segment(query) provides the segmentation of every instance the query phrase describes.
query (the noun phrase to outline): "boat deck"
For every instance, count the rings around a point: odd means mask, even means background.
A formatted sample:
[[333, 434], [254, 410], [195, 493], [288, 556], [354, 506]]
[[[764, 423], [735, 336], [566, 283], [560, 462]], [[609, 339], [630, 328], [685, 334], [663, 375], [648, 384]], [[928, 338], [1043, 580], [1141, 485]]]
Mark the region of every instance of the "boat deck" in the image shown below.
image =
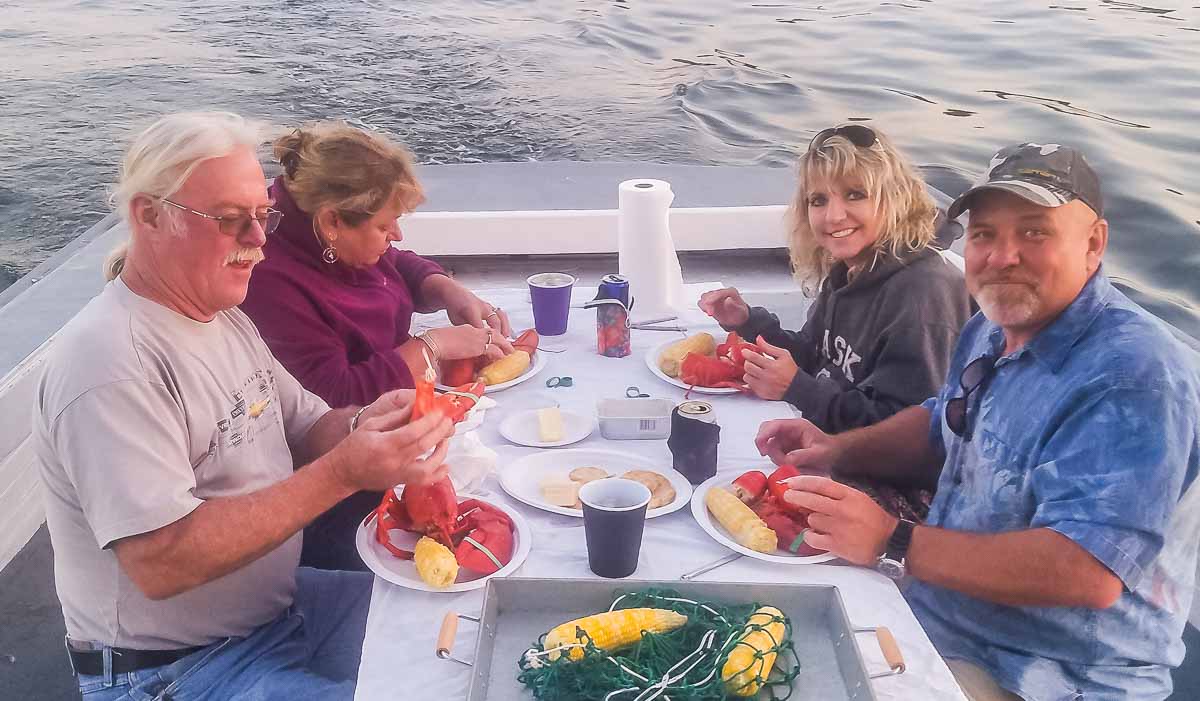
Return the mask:
[[[63, 650], [64, 622], [54, 590], [52, 553], [48, 534], [44, 525], [0, 574], [0, 651], [0, 699], [62, 701], [79, 698]], [[802, 322], [807, 302], [791, 283], [786, 255], [780, 250], [748, 253], [737, 252], [681, 254], [681, 261], [686, 282], [721, 280], [746, 291], [749, 301], [781, 311], [785, 324], [796, 329]], [[521, 286], [527, 273], [553, 269], [570, 273], [582, 279], [594, 279], [616, 269], [616, 255], [568, 256], [445, 257], [439, 261], [467, 286], [477, 289]], [[1184, 637], [1190, 654], [1175, 675], [1176, 690], [1171, 701], [1191, 701], [1200, 697], [1200, 631], [1189, 625]]]
[[[0, 429], [0, 590], [0, 701], [79, 699], [63, 649], [64, 623], [54, 587], [53, 555], [44, 523], [27, 543], [25, 539], [40, 521], [40, 494], [24, 488], [33, 467], [23, 458], [5, 464], [3, 455], [18, 455], [28, 433], [32, 371], [21, 374], [22, 365], [100, 288], [99, 263], [120, 236], [107, 219], [0, 294], [0, 326], [10, 331], [0, 345], [0, 376], [11, 384], [0, 389], [11, 394]], [[423, 212], [481, 212], [500, 210], [611, 210], [617, 205], [615, 183], [630, 177], [655, 177], [670, 180], [678, 194], [674, 207], [760, 207], [786, 204], [794, 184], [789, 170], [756, 168], [729, 170], [715, 168], [618, 163], [604, 164], [528, 163], [430, 167], [421, 172], [429, 197]], [[719, 280], [749, 292], [746, 298], [780, 312], [787, 327], [799, 328], [808, 304], [791, 282], [786, 257], [780, 249], [686, 252], [679, 256], [687, 282]], [[469, 287], [480, 289], [522, 286], [528, 274], [552, 269], [571, 273], [586, 281], [617, 270], [615, 254], [554, 256], [530, 255], [453, 256], [441, 262]], [[1200, 699], [1200, 632], [1189, 625], [1184, 638], [1191, 653], [1176, 674], [1176, 701]], [[931, 184], [948, 194], [960, 191], [969, 180], [947, 169], [930, 168], [925, 173]], [[739, 248], [738, 232], [730, 230], [722, 248]]]

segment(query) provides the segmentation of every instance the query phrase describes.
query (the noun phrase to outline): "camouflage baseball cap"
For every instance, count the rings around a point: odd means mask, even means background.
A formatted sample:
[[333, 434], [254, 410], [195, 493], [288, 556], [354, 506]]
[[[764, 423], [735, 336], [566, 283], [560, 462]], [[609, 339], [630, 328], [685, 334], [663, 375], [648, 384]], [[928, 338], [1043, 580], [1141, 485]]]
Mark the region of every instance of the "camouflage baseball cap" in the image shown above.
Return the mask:
[[1080, 152], [1075, 149], [1057, 144], [1024, 143], [1003, 148], [992, 158], [987, 172], [979, 182], [957, 198], [948, 211], [949, 218], [955, 218], [970, 207], [969, 200], [975, 193], [985, 189], [997, 189], [1011, 192], [1034, 204], [1046, 207], [1057, 207], [1077, 199], [1083, 201], [1099, 216], [1103, 216], [1103, 203], [1099, 179]]

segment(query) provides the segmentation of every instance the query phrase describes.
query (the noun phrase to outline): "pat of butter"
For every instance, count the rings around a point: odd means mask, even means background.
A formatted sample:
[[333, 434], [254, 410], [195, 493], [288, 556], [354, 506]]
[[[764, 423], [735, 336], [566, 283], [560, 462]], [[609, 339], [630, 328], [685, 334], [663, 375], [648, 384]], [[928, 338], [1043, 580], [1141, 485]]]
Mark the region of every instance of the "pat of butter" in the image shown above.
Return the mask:
[[563, 422], [560, 410], [556, 407], [538, 409], [537, 415], [539, 426], [539, 432], [540, 440], [544, 442], [555, 442], [563, 440]]
[[566, 507], [574, 507], [577, 501], [580, 483], [558, 477], [549, 477], [541, 483], [541, 488], [543, 497], [547, 503], [557, 506]]

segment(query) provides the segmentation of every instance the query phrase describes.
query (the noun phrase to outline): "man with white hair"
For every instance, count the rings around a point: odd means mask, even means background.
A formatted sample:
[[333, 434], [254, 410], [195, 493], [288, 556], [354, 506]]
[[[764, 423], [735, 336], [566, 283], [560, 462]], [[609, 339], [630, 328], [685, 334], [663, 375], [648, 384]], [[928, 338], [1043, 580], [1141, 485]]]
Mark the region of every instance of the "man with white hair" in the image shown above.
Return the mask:
[[1200, 390], [1195, 355], [1163, 324], [1115, 290], [1100, 267], [1108, 238], [1099, 180], [1077, 150], [1052, 144], [1022, 144], [1004, 149], [994, 157], [983, 182], [956, 199], [949, 216], [970, 210], [965, 249], [967, 287], [982, 309], [961, 332], [947, 380], [938, 396], [869, 428], [828, 437], [804, 420], [769, 422], [760, 428], [758, 448], [774, 460], [808, 468], [936, 481], [937, 490], [926, 525], [892, 518], [863, 493], [818, 475], [793, 478], [786, 499], [810, 512], [808, 543], [896, 578], [912, 575], [905, 594], [921, 623], [971, 699], [1075, 700], [1162, 699], [1171, 694], [1170, 668], [1179, 665], [1185, 652], [1181, 637], [1193, 597], [1200, 532]]
[[131, 233], [130, 245], [107, 266], [111, 282], [62, 330], [49, 354], [38, 390], [33, 433], [45, 488], [47, 520], [55, 554], [56, 585], [66, 621], [68, 653], [85, 699], [154, 698], [351, 699], [357, 674], [372, 579], [368, 574], [297, 569], [302, 527], [352, 493], [441, 479], [450, 421], [436, 413], [411, 422], [411, 391], [387, 393], [369, 407], [334, 410], [300, 386], [272, 356], [250, 321], [238, 309], [266, 236], [278, 223], [254, 149], [262, 142], [257, 125], [228, 113], [190, 113], [165, 116], [134, 140], [123, 165], [115, 202]]

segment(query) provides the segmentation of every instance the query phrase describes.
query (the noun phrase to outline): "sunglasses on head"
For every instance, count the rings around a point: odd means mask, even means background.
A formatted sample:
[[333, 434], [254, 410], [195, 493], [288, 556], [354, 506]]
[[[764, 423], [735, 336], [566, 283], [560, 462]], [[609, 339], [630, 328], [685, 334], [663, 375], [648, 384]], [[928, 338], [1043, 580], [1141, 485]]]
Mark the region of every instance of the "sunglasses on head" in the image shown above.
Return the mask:
[[869, 148], [879, 141], [876, 133], [870, 128], [864, 125], [850, 124], [822, 130], [815, 135], [809, 146], [809, 151], [820, 149], [828, 139], [834, 136], [840, 136], [846, 139], [855, 146], [861, 148]]
[[985, 355], [973, 361], [965, 367], [960, 377], [960, 386], [963, 391], [963, 395], [952, 399], [947, 402], [945, 410], [945, 416], [948, 427], [957, 435], [969, 441], [972, 436], [973, 432], [968, 420], [968, 409], [973, 396], [981, 389], [994, 373], [997, 357], [993, 355]]

